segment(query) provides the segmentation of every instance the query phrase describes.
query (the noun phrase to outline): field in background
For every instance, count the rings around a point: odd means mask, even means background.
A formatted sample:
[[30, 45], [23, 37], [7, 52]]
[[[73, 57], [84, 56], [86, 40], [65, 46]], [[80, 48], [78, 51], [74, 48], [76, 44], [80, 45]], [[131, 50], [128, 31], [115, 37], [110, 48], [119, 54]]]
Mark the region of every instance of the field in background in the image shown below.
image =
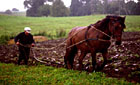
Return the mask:
[[[99, 20], [103, 19], [106, 16], [104, 15], [95, 15], [87, 16], [71, 17], [32, 17], [18, 16], [14, 16], [0, 15], [0, 36], [2, 35], [9, 34], [14, 35], [18, 34], [18, 33], [23, 31], [24, 27], [28, 26], [32, 28], [32, 34], [36, 34], [44, 32], [51, 35], [56, 35], [56, 32], [60, 30], [62, 30], [66, 31], [66, 35], [73, 27], [80, 26], [87, 26], [96, 22]], [[126, 31], [140, 31], [140, 16], [126, 16], [126, 27], [128, 27], [124, 30]]]
[[0, 10], [0, 15], [4, 15], [11, 16], [26, 16], [26, 11], [14, 12], [11, 13], [13, 14], [6, 14], [5, 12], [1, 11]]
[[13, 11], [12, 16], [26, 16], [26, 12], [22, 11], [24, 12], [14, 12]]

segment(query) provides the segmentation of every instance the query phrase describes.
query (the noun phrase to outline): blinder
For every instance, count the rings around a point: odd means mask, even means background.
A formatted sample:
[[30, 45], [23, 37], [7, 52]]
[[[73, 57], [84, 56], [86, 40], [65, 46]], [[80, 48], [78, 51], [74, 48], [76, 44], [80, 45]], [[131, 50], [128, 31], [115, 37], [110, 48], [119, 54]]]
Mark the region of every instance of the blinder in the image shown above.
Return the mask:
[[[125, 24], [120, 20], [116, 19], [112, 19], [114, 20], [110, 22], [114, 25], [116, 24], [114, 23], [119, 23], [121, 27], [122, 26], [123, 27], [121, 28], [125, 28]], [[119, 29], [116, 27], [114, 27], [112, 33], [111, 31], [111, 36], [112, 34], [113, 38], [122, 36], [120, 35], [122, 34], [116, 34], [118, 35], [113, 34], [115, 33], [115, 30]], [[122, 29], [122, 33], [123, 32], [125, 31]]]

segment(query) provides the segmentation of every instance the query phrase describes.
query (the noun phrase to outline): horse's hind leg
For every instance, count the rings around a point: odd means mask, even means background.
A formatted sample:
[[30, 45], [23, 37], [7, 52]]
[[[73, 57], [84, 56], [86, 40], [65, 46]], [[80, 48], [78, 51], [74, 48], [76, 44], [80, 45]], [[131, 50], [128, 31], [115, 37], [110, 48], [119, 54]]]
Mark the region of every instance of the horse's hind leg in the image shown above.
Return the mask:
[[66, 49], [66, 53], [64, 57], [64, 62], [67, 69], [68, 67], [68, 62], [67, 64], [68, 60], [68, 57], [70, 57], [70, 52], [71, 50], [70, 49]]
[[66, 49], [66, 52], [64, 58], [64, 63], [66, 66], [67, 69], [67, 64], [68, 58], [70, 51], [69, 49]]
[[66, 55], [64, 56], [64, 60], [66, 67], [66, 68], [71, 69], [73, 68], [73, 64], [75, 55], [77, 53], [77, 49], [75, 45], [74, 47], [66, 49]]

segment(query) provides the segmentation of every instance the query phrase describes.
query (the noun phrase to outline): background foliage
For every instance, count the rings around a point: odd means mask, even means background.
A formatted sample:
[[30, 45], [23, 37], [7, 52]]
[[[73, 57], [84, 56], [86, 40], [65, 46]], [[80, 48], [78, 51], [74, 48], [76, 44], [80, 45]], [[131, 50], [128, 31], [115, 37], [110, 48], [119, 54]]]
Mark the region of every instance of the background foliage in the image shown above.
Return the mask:
[[[67, 8], [64, 4], [62, 0], [25, 0], [24, 2], [24, 6], [29, 9], [27, 11], [27, 16], [32, 16], [36, 17], [41, 16], [52, 16], [56, 17], [71, 16], [81, 16], [95, 14], [110, 14], [133, 15], [140, 15], [140, 9], [139, 11], [140, 5], [140, 0], [138, 0], [138, 2], [133, 1], [135, 0], [126, 0], [128, 1], [122, 0], [72, 0], [71, 3], [70, 8]], [[53, 4], [48, 6], [48, 2], [50, 2]]]

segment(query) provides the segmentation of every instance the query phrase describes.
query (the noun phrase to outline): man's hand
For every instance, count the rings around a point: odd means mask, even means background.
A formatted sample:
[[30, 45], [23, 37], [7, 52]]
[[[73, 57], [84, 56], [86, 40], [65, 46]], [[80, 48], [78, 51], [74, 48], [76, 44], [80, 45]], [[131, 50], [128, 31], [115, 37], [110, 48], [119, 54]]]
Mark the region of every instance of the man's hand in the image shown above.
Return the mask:
[[33, 47], [36, 45], [33, 43], [30, 45]]
[[16, 41], [16, 45], [19, 45], [21, 43], [17, 42]]

